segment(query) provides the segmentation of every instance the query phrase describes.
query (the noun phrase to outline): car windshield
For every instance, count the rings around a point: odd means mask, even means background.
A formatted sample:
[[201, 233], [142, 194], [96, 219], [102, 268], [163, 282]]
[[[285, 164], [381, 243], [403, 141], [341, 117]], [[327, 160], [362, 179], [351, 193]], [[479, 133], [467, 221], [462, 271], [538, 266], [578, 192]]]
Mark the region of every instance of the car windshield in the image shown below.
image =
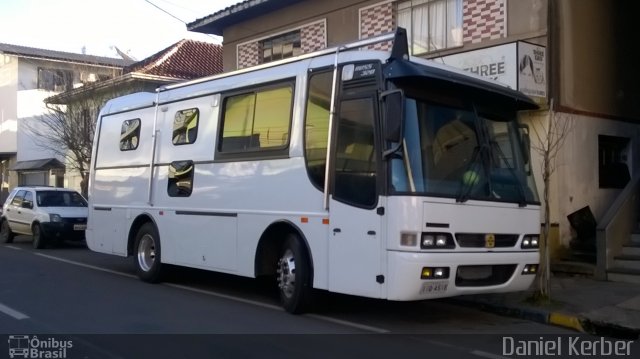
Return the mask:
[[394, 154], [391, 161], [392, 191], [399, 194], [408, 193], [454, 198], [461, 203], [469, 199], [522, 203], [535, 203], [539, 201], [532, 176], [525, 168], [525, 159], [514, 112], [495, 111], [498, 106], [453, 97], [446, 101], [443, 96], [438, 100], [422, 98], [408, 91], [404, 111], [404, 129], [402, 150]]
[[36, 198], [38, 207], [87, 207], [87, 203], [83, 197], [79, 193], [70, 191], [37, 191]]

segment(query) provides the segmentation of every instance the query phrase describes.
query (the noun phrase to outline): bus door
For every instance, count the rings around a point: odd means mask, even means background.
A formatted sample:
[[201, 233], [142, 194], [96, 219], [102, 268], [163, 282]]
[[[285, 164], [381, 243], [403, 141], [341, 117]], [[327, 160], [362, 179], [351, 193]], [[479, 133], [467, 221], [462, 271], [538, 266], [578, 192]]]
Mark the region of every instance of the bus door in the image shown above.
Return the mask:
[[384, 217], [377, 213], [377, 208], [381, 206], [377, 190], [378, 172], [378, 152], [374, 126], [377, 116], [377, 100], [374, 92], [369, 91], [367, 96], [353, 97], [341, 100], [335, 122], [336, 129], [334, 140], [335, 150], [333, 154], [332, 189], [329, 204], [330, 227], [329, 240], [329, 287], [330, 291], [373, 297], [382, 297], [383, 250], [382, 245], [382, 221]]

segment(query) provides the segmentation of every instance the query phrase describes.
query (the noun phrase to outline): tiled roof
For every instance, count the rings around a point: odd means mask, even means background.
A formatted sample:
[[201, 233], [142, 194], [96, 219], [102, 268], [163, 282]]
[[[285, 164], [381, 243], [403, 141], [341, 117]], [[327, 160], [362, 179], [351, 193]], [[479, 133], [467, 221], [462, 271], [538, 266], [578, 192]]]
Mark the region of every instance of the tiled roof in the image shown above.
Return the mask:
[[169, 47], [143, 60], [129, 66], [124, 69], [125, 73], [135, 72], [158, 76], [171, 77], [181, 79], [193, 79], [213, 75], [223, 72], [223, 53], [221, 45], [185, 39], [180, 41]]
[[246, 0], [202, 18], [196, 20], [186, 25], [187, 29], [191, 31], [218, 35], [222, 36], [224, 28], [243, 21], [246, 21], [259, 16], [302, 1], [303, 0]]
[[108, 66], [119, 67], [124, 67], [133, 63], [130, 61], [121, 59], [89, 55], [50, 50], [29, 47], [2, 43], [0, 43], [0, 53], [26, 57], [31, 57], [54, 60], [60, 60], [70, 62]]

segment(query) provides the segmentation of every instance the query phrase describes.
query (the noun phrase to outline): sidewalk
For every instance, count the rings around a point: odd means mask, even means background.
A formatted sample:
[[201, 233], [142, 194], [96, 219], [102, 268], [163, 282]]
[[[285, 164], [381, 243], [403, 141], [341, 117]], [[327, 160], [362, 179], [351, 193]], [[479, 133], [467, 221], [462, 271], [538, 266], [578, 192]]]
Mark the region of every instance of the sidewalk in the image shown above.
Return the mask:
[[534, 290], [524, 292], [462, 296], [454, 298], [456, 303], [468, 306], [473, 306], [498, 314], [517, 317], [538, 322], [566, 327], [578, 331], [596, 335], [628, 339], [637, 339], [640, 335], [640, 284], [597, 281], [587, 277], [577, 277], [552, 275], [550, 288], [551, 294], [551, 303], [547, 305], [534, 304], [529, 300]]

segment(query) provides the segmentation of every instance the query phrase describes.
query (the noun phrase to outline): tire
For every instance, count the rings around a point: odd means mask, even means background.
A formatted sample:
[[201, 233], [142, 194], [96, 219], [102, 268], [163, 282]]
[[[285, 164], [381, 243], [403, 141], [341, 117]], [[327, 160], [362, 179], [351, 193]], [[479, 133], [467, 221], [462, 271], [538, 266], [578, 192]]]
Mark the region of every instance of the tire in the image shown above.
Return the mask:
[[6, 219], [5, 219], [1, 221], [0, 226], [0, 242], [5, 243], [12, 243], [15, 236], [16, 235], [12, 232]]
[[163, 266], [161, 262], [161, 250], [159, 234], [155, 226], [151, 223], [145, 223], [139, 230], [136, 236], [134, 250], [134, 264], [137, 276], [143, 281], [150, 283], [157, 283], [161, 281], [163, 272]]
[[33, 248], [36, 249], [44, 249], [47, 243], [47, 239], [43, 232], [41, 226], [37, 223], [32, 226], [32, 228]]
[[301, 240], [297, 235], [290, 234], [285, 241], [281, 250], [277, 265], [277, 280], [280, 296], [281, 305], [288, 313], [297, 314], [303, 313], [310, 308], [312, 290], [311, 283], [310, 263], [306, 250], [303, 248]]

